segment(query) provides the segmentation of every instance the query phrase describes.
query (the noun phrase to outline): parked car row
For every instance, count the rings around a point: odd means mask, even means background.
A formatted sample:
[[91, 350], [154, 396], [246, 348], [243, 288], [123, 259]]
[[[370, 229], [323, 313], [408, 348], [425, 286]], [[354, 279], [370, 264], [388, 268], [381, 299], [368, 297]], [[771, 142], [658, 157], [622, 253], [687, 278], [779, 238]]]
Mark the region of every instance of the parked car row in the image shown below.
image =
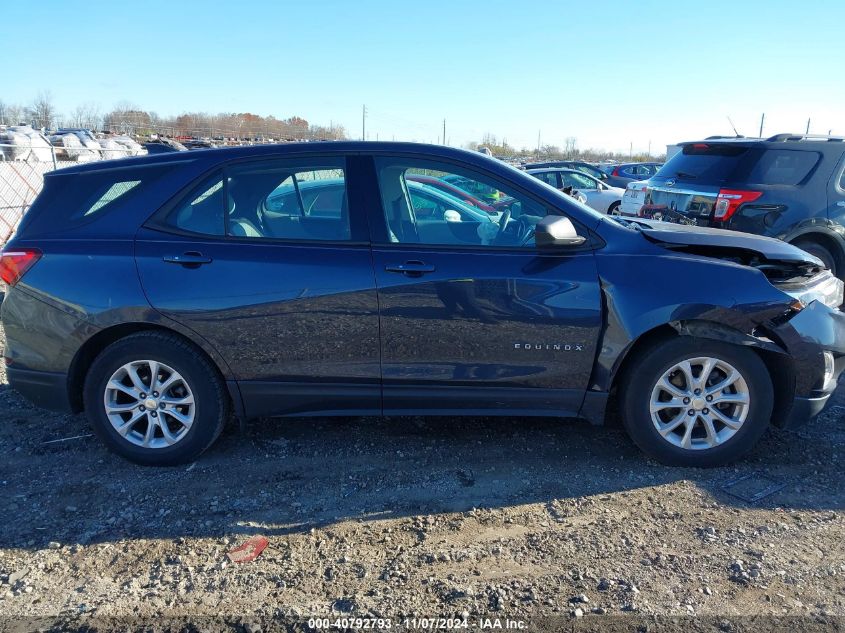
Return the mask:
[[624, 189], [630, 182], [636, 181], [645, 180], [653, 176], [662, 167], [662, 163], [652, 162], [644, 162], [642, 163], [631, 163], [611, 165], [603, 165], [602, 167], [607, 175], [607, 183], [612, 186], [619, 187]]
[[583, 194], [584, 202], [593, 209], [602, 213], [618, 214], [624, 192], [623, 189], [612, 187], [586, 173], [572, 169], [550, 168], [541, 168], [537, 169], [526, 169], [527, 173], [558, 189], [571, 194]]
[[608, 180], [608, 174], [599, 167], [590, 163], [582, 161], [552, 161], [529, 163], [522, 165], [524, 169], [529, 170], [549, 168], [555, 168], [574, 169], [586, 173], [595, 179], [605, 182]]

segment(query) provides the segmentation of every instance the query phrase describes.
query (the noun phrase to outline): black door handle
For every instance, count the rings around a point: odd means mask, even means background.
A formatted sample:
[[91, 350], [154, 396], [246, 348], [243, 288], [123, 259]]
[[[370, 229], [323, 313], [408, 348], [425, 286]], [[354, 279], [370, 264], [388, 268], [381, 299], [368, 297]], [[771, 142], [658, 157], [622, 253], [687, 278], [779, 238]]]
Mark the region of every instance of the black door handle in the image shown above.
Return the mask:
[[406, 261], [404, 264], [389, 264], [384, 267], [387, 272], [395, 272], [404, 274], [411, 277], [417, 277], [427, 273], [435, 272], [436, 267], [417, 260]]
[[211, 257], [204, 256], [202, 253], [194, 251], [190, 251], [179, 255], [167, 255], [162, 258], [164, 262], [171, 263], [180, 264], [187, 267], [197, 267], [204, 264], [208, 264], [213, 261]]

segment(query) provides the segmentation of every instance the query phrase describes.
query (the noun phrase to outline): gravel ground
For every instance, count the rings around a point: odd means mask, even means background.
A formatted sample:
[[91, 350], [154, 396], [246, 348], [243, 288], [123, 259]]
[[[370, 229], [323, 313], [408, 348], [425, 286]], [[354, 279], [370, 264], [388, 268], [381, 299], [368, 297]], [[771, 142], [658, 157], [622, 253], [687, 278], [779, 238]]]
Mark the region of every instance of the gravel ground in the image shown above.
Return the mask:
[[[31, 406], [0, 377], [0, 613], [0, 629], [38, 616], [61, 617], [64, 629], [95, 622], [229, 615], [247, 618], [247, 631], [275, 618], [348, 617], [458, 616], [476, 624], [479, 618], [550, 618], [555, 627], [584, 630], [645, 630], [671, 615], [678, 631], [696, 628], [684, 617], [697, 616], [724, 631], [758, 620], [750, 630], [767, 630], [780, 622], [790, 630], [845, 625], [845, 495], [842, 464], [845, 447], [845, 388], [819, 420], [797, 432], [771, 431], [751, 457], [733, 467], [709, 470], [665, 468], [642, 457], [618, 428], [596, 428], [576, 421], [508, 419], [330, 419], [265, 420], [250, 425], [243, 434], [233, 424], [210, 451], [189, 467], [158, 469], [136, 467], [106, 452], [91, 436], [84, 417], [53, 414]], [[254, 562], [232, 564], [225, 552], [255, 533], [268, 537], [270, 545]], [[766, 487], [764, 476], [784, 487], [754, 504], [725, 493], [723, 485], [747, 474], [753, 477], [739, 485], [749, 490]]]

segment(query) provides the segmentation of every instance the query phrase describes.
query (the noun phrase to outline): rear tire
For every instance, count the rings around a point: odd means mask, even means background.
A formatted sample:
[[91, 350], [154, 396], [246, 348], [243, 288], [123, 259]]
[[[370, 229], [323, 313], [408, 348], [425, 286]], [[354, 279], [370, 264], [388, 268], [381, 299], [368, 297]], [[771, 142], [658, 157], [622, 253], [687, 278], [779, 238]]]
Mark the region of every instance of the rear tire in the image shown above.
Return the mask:
[[[86, 377], [83, 394], [85, 411], [94, 431], [110, 450], [135, 463], [154, 466], [171, 466], [193, 461], [216, 440], [229, 416], [229, 402], [223, 382], [216, 369], [197, 349], [176, 335], [159, 332], [143, 332], [120, 339], [102, 351], [92, 364]], [[151, 380], [155, 371], [156, 381]]]
[[812, 240], [797, 240], [794, 245], [822, 260], [824, 264], [835, 276], [839, 277], [840, 275], [834, 255], [824, 246]]
[[773, 389], [767, 367], [752, 350], [716, 341], [682, 336], [659, 343], [639, 356], [627, 370], [621, 386], [621, 412], [624, 425], [630, 437], [643, 452], [668, 466], [711, 467], [732, 462], [746, 454], [757, 442], [768, 427], [772, 415]]
[[620, 215], [621, 201], [616, 201], [609, 206], [608, 213], [609, 215], [616, 216]]

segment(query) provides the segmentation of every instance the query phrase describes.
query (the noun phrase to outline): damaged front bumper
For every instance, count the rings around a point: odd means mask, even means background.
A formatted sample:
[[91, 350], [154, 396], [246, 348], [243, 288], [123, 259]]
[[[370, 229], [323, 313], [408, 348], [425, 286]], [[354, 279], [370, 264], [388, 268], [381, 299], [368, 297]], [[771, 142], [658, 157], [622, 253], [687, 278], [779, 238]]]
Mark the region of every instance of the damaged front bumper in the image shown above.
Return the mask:
[[845, 314], [838, 309], [829, 308], [820, 301], [813, 301], [787, 321], [774, 328], [772, 332], [794, 362], [795, 386], [794, 400], [789, 411], [782, 414], [776, 422], [783, 428], [793, 428], [810, 420], [822, 412], [836, 387], [840, 376], [845, 367]]

